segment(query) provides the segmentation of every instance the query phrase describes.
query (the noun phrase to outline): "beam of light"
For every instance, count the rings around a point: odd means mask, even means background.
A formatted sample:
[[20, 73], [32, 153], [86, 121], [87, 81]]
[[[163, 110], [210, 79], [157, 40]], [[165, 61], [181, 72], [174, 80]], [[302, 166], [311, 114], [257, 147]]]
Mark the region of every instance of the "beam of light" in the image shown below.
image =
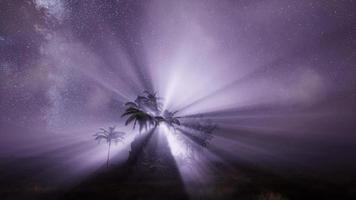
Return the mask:
[[[192, 5], [193, 13], [183, 9], [184, 6], [172, 3], [164, 3], [157, 1], [149, 8], [150, 20], [157, 22], [148, 24], [145, 28], [149, 30], [160, 29], [159, 38], [147, 36], [145, 38], [148, 44], [147, 49], [149, 53], [148, 62], [153, 83], [164, 99], [164, 108], [175, 110], [184, 109], [180, 111], [179, 115], [186, 115], [228, 109], [241, 108], [249, 106], [279, 104], [289, 105], [294, 104], [309, 104], [320, 98], [325, 90], [323, 85], [325, 81], [317, 71], [310, 69], [310, 66], [299, 66], [294, 60], [286, 61], [299, 46], [293, 46], [286, 53], [282, 53], [280, 57], [264, 58], [265, 62], [243, 59], [249, 56], [237, 45], [231, 50], [234, 54], [224, 51], [224, 39], [212, 33], [215, 27], [201, 22], [205, 14], [199, 6]], [[171, 33], [172, 25], [163, 19], [168, 16], [177, 20], [175, 28], [179, 27], [180, 32]], [[296, 69], [286, 76], [284, 71], [275, 74], [277, 70], [282, 69], [284, 65], [294, 65]], [[177, 12], [163, 12], [165, 6], [173, 6]], [[253, 47], [244, 47], [246, 51], [258, 51]]]
[[[185, 144], [200, 145], [179, 131], [174, 131], [163, 125], [158, 130], [165, 136], [187, 189], [193, 193], [198, 187], [190, 187], [197, 182], [202, 185], [211, 183], [216, 171], [215, 162], [226, 163], [238, 161], [274, 166], [277, 172], [285, 163], [290, 168], [323, 170], [336, 169], [329, 165], [331, 160], [350, 172], [354, 172], [355, 132], [355, 97], [351, 93], [355, 88], [354, 51], [348, 35], [353, 33], [351, 15], [333, 17], [334, 7], [311, 5], [308, 0], [238, 1], [168, 1], [164, 0], [140, 1], [132, 7], [125, 1], [111, 1], [107, 4], [100, 1], [87, 2], [36, 0], [34, 5], [30, 2], [10, 1], [1, 5], [7, 8], [1, 14], [5, 22], [0, 25], [5, 31], [0, 33], [0, 113], [0, 146], [1, 164], [20, 167], [16, 172], [24, 172], [27, 167], [37, 173], [46, 168], [41, 177], [53, 176], [64, 181], [77, 181], [105, 165], [107, 145], [94, 142], [92, 135], [99, 128], [117, 124], [117, 128], [128, 133], [127, 141], [112, 146], [112, 164], [117, 165], [126, 159], [135, 132], [125, 125], [120, 116], [124, 108], [122, 102], [135, 99], [144, 89], [153, 89], [163, 100], [163, 109], [178, 111], [179, 118], [187, 121], [199, 119], [201, 115], [212, 120], [219, 125], [209, 147], [202, 152], [194, 155]], [[12, 10], [19, 8], [25, 11], [24, 18]], [[351, 8], [340, 1], [335, 9]], [[328, 17], [318, 14], [330, 12]]]
[[[216, 169], [216, 167], [210, 163], [213, 161], [221, 161], [219, 158], [207, 151], [201, 151], [199, 152], [195, 149], [204, 149], [193, 141], [188, 138], [178, 131], [170, 129], [166, 125], [162, 124], [159, 128], [159, 130], [167, 139], [170, 150], [174, 158], [185, 187], [185, 189], [191, 197], [202, 195], [200, 192], [197, 193], [198, 188], [210, 187], [213, 183], [212, 175]], [[205, 192], [205, 194], [202, 196], [210, 194]]]
[[[0, 156], [5, 157], [13, 155], [7, 163], [1, 164], [11, 165], [15, 163], [23, 162], [27, 159], [38, 160], [40, 163], [29, 163], [23, 166], [27, 170], [31, 169], [36, 171], [37, 176], [46, 177], [52, 177], [52, 181], [49, 185], [53, 186], [73, 184], [85, 178], [90, 174], [100, 169], [105, 169], [108, 149], [108, 145], [103, 141], [99, 144], [92, 135], [98, 131], [98, 127], [105, 127], [112, 126], [114, 123], [98, 123], [91, 126], [81, 127], [69, 127], [66, 129], [62, 129], [62, 132], [50, 133], [46, 130], [31, 130], [31, 128], [26, 128], [26, 134], [31, 136], [14, 141], [9, 138], [9, 140], [4, 140], [0, 143], [10, 143], [17, 146], [16, 148], [8, 148], [8, 152], [2, 152]], [[134, 137], [135, 133], [126, 127], [118, 125], [116, 130], [126, 132], [125, 139], [117, 144], [113, 143], [111, 146], [110, 166], [116, 166], [126, 161], [128, 157], [130, 144]]]

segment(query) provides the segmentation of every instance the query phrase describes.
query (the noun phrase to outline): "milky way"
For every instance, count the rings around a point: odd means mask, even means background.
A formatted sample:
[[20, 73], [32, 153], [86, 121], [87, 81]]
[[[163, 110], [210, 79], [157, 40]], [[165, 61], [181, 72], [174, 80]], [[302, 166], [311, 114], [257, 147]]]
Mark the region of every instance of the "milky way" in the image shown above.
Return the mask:
[[[178, 111], [179, 116], [187, 119], [202, 116], [215, 121], [219, 127], [208, 149], [207, 159], [256, 163], [272, 167], [310, 171], [318, 169], [319, 173], [334, 175], [341, 171], [354, 171], [356, 148], [356, 9], [356, 1], [282, 0], [261, 1], [257, 0], [233, 1], [203, 0], [199, 1], [133, 0], [82, 1], [70, 0], [1, 0], [0, 5], [0, 153], [1, 163], [9, 163], [30, 157], [46, 157], [40, 162], [46, 170], [40, 172], [65, 180], [89, 173], [100, 167], [105, 159], [106, 148], [95, 143], [91, 135], [99, 128], [114, 125], [130, 134], [135, 132], [124, 126], [120, 116], [124, 108], [123, 103], [132, 100], [144, 90], [156, 91], [163, 99], [164, 108]], [[126, 142], [115, 147], [117, 163], [124, 162], [133, 133]], [[60, 169], [67, 169], [66, 176], [56, 176], [62, 173]], [[179, 150], [171, 143], [172, 151]], [[168, 142], [172, 143], [172, 138], [168, 135]]]

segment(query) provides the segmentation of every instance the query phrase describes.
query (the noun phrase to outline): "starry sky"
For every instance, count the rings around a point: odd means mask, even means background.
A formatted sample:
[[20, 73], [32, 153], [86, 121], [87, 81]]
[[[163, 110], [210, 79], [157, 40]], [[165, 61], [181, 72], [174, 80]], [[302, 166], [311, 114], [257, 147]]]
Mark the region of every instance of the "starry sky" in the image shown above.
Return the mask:
[[[61, 155], [66, 147], [65, 156], [77, 154], [80, 158], [90, 146], [91, 134], [99, 127], [114, 123], [122, 123], [120, 116], [124, 108], [123, 103], [133, 99], [144, 90], [156, 91], [163, 99], [165, 109], [178, 110], [179, 115], [188, 118], [202, 115], [216, 121], [220, 128], [212, 142], [212, 147], [217, 150], [223, 159], [237, 159], [247, 162], [258, 162], [323, 171], [327, 174], [333, 172], [352, 171], [356, 166], [353, 160], [356, 154], [356, 3], [352, 0], [269, 0], [184, 0], [178, 1], [156, 0], [94, 0], [90, 1], [68, 0], [0, 0], [0, 120], [0, 154], [4, 160], [11, 156], [32, 155], [50, 151]], [[67, 148], [70, 140], [83, 144], [77, 148]]]

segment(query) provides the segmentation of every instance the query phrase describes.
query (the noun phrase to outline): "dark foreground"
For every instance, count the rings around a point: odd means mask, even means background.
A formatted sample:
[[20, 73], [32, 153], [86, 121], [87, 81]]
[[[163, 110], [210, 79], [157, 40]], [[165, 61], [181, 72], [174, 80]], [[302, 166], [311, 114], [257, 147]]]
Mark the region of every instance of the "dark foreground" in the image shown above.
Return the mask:
[[[238, 166], [238, 163], [233, 167], [227, 167], [219, 163], [215, 163], [217, 169], [222, 169], [214, 174], [214, 184], [205, 185], [203, 189], [193, 183], [185, 185], [194, 187], [194, 193], [187, 193], [184, 185], [176, 172], [163, 173], [156, 169], [152, 168], [148, 171], [133, 169], [127, 165], [113, 167], [108, 170], [102, 170], [95, 173], [81, 182], [69, 187], [51, 186], [50, 181], [35, 177], [36, 173], [31, 173], [30, 169], [21, 169], [21, 166], [11, 166], [1, 165], [0, 200], [24, 199], [28, 200], [35, 199], [104, 199], [108, 198], [113, 199], [247, 199], [266, 200], [299, 199], [303, 200], [308, 199], [356, 199], [356, 182], [351, 179], [346, 182], [334, 182], [323, 180], [319, 178], [294, 173], [289, 175], [280, 175], [250, 166]], [[10, 170], [18, 172], [11, 175], [6, 175]]]

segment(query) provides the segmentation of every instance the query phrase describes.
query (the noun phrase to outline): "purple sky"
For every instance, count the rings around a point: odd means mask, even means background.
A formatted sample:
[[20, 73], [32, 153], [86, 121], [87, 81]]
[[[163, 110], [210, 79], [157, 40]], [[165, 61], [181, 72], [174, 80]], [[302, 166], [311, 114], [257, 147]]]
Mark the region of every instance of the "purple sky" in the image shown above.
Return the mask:
[[[250, 0], [204, 0], [196, 1], [140, 0], [72, 1], [58, 0], [1, 0], [0, 5], [0, 114], [0, 155], [4, 160], [11, 156], [34, 155], [47, 152], [83, 157], [85, 151], [95, 145], [90, 135], [98, 128], [111, 124], [122, 124], [121, 114], [124, 102], [132, 99], [145, 89], [157, 91], [164, 100], [164, 107], [171, 110], [179, 110], [179, 116], [194, 116], [202, 114], [216, 121], [220, 128], [212, 142], [212, 147], [224, 153], [224, 158], [239, 159], [248, 162], [275, 163], [326, 171], [353, 170], [356, 166], [354, 160], [356, 151], [356, 2], [351, 0], [339, 1], [304, 0], [272, 0], [268, 1]], [[87, 144], [70, 149], [70, 141]]]

